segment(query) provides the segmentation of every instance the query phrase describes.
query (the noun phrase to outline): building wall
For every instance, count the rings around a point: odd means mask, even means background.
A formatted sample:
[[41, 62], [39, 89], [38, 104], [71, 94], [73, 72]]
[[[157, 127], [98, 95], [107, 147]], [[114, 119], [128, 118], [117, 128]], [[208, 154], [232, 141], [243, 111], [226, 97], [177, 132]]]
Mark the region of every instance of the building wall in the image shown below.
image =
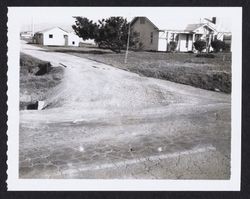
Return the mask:
[[[181, 52], [185, 52], [192, 51], [192, 44], [193, 46], [192, 38], [192, 34], [179, 34], [179, 44], [177, 49]], [[188, 41], [187, 39], [187, 35], [189, 35], [188, 37]]]
[[[58, 28], [53, 28], [55, 29], [52, 29], [48, 31], [43, 33], [43, 45], [47, 45], [64, 46], [65, 44], [65, 39], [64, 35], [68, 35], [66, 34], [68, 33]], [[52, 38], [48, 37], [51, 35], [54, 37]]]
[[159, 36], [158, 47], [158, 51], [167, 51], [167, 32], [165, 31], [163, 32], [159, 32]]
[[79, 46], [79, 44], [81, 40], [78, 36], [73, 33], [69, 33], [68, 36], [68, 46]]
[[[159, 33], [157, 29], [155, 29], [153, 25], [146, 19], [145, 18], [145, 23], [143, 24], [140, 23], [140, 19], [137, 19], [136, 21], [131, 28], [131, 31], [139, 33], [139, 42], [143, 43], [142, 44], [142, 49], [145, 50], [152, 50], [157, 51], [158, 49], [158, 45]], [[151, 40], [151, 33], [152, 35], [152, 43]]]
[[[165, 31], [159, 33], [159, 45], [158, 50], [161, 51], [170, 51], [171, 49], [170, 42], [174, 41], [175, 42], [177, 43], [176, 51], [183, 52], [193, 51], [192, 50], [193, 41], [192, 34], [180, 33], [179, 33], [175, 31]], [[187, 35], [189, 35], [188, 40], [187, 42]]]

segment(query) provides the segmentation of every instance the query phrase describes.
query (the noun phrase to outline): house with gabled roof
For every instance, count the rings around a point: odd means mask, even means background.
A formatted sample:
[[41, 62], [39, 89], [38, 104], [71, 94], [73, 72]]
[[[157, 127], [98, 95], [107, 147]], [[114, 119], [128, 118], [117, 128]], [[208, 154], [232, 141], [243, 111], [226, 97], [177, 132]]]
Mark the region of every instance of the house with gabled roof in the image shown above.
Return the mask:
[[[171, 30], [165, 29], [167, 30], [160, 29], [152, 22], [146, 17], [135, 17], [131, 22], [131, 30], [139, 33], [139, 41], [142, 50], [166, 51], [170, 51], [171, 47], [170, 42], [176, 42], [176, 47], [175, 51], [182, 52], [190, 52], [188, 51], [196, 52], [193, 43], [198, 40], [204, 40], [208, 43], [206, 51], [210, 51], [213, 50], [210, 44], [213, 40], [217, 39], [223, 41], [226, 37], [224, 36], [228, 34], [227, 38], [231, 38], [230, 33], [219, 32], [216, 27], [216, 18], [214, 17], [211, 19], [213, 20], [205, 19], [205, 23], [189, 24], [182, 30]], [[231, 41], [227, 40], [228, 44]]]
[[68, 32], [59, 27], [54, 27], [52, 28], [51, 28], [36, 32], [33, 39], [34, 43], [47, 46], [79, 46], [79, 44], [81, 40], [77, 35], [72, 32]]
[[202, 23], [198, 24], [188, 24], [184, 30], [166, 30], [164, 31], [166, 40], [166, 45], [165, 49], [161, 49], [159, 50], [169, 51], [170, 49], [170, 42], [176, 42], [177, 46], [175, 50], [181, 52], [183, 52], [196, 51], [193, 45], [195, 41], [199, 40], [203, 40], [207, 42], [207, 51], [211, 51], [213, 47], [209, 46], [214, 39], [218, 39], [223, 40], [223, 38], [215, 28], [216, 27], [211, 24], [207, 23]]
[[138, 41], [137, 47], [140, 49], [144, 50], [148, 50], [157, 51], [158, 49], [159, 31], [158, 27], [153, 23], [146, 17], [136, 17], [134, 18], [133, 18], [130, 24], [131, 30], [131, 32], [136, 32]]

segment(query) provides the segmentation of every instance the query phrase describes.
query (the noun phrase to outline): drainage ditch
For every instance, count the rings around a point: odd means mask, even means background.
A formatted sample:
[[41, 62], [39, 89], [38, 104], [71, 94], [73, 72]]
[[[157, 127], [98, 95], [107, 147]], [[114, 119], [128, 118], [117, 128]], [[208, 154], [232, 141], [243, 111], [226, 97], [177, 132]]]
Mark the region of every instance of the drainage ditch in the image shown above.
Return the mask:
[[46, 62], [25, 54], [21, 53], [20, 58], [20, 97], [19, 110], [41, 110], [45, 108], [45, 100], [47, 99], [48, 91], [58, 85], [63, 77], [64, 70], [64, 66], [52, 67], [51, 62]]

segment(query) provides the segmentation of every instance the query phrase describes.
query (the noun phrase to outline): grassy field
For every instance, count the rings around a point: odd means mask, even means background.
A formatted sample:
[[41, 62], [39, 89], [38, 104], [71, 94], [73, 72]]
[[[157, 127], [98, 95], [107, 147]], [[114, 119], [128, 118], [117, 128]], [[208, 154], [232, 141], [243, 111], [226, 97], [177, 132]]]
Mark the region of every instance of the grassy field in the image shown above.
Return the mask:
[[46, 92], [50, 89], [54, 87], [59, 84], [63, 76], [63, 68], [61, 67], [52, 67], [48, 73], [38, 76], [34, 74], [39, 70], [38, 65], [41, 64], [48, 64], [48, 63], [37, 59], [25, 54], [21, 53], [20, 58], [20, 109], [25, 109], [26, 106], [31, 103], [34, 103], [39, 100], [44, 100], [46, 97]]
[[175, 53], [153, 52], [135, 52], [129, 51], [128, 60], [126, 64], [124, 62], [125, 52], [118, 54], [108, 50], [85, 46], [87, 47], [44, 47], [49, 51], [68, 53], [76, 56], [90, 59], [107, 64], [142, 75], [143, 76], [158, 78], [175, 82], [190, 85], [209, 90], [214, 90], [229, 93], [231, 92], [231, 53], [220, 53], [214, 54], [215, 58], [196, 57], [196, 54], [188, 53]]

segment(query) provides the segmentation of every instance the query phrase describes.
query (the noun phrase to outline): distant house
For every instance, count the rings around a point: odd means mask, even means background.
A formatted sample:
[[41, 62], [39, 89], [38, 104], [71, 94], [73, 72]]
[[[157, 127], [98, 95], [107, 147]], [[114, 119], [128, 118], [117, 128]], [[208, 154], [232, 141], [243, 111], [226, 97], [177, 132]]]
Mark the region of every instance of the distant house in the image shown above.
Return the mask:
[[20, 33], [20, 38], [23, 39], [31, 39], [33, 36], [32, 31], [24, 31]]
[[220, 32], [216, 30], [216, 19], [214, 16], [212, 20], [207, 20], [206, 23], [192, 24], [188, 24], [184, 30], [161, 30], [146, 17], [135, 17], [131, 22], [131, 31], [139, 34], [139, 44], [143, 50], [166, 51], [170, 51], [170, 43], [175, 42], [177, 46], [175, 50], [179, 52], [190, 52], [188, 51], [196, 52], [193, 43], [198, 40], [204, 40], [207, 42], [208, 50], [209, 51], [213, 50], [210, 44], [215, 39], [226, 41], [229, 45], [231, 42], [231, 38], [230, 33]]
[[49, 46], [79, 46], [79, 44], [81, 40], [76, 34], [72, 33], [70, 33], [58, 27], [54, 27], [54, 28], [47, 29], [42, 31], [36, 32], [33, 39], [34, 41], [34, 43]]
[[146, 17], [135, 17], [131, 22], [131, 32], [136, 32], [138, 35], [138, 48], [145, 50], [150, 50], [157, 51], [158, 49], [159, 31], [158, 27], [157, 27]]
[[223, 41], [224, 41], [227, 46], [228, 44], [228, 49], [227, 50], [231, 51], [231, 48], [232, 36], [230, 32], [224, 32], [223, 37]]

